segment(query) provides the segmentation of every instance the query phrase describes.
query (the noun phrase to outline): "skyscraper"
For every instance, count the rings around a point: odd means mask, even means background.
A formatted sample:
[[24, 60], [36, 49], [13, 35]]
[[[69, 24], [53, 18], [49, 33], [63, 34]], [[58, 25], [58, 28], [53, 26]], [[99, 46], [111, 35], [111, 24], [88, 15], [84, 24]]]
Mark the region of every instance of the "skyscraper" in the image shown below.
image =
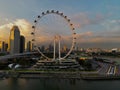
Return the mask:
[[27, 52], [31, 52], [32, 50], [32, 45], [31, 41], [28, 41], [27, 44]]
[[4, 50], [6, 53], [8, 48], [8, 43], [5, 43]]
[[20, 53], [23, 53], [25, 50], [25, 37], [21, 35], [20, 38]]
[[4, 42], [2, 41], [0, 41], [0, 51], [3, 52], [4, 48]]
[[53, 52], [54, 49], [53, 45], [50, 44], [49, 47], [49, 52]]
[[20, 32], [18, 26], [13, 26], [10, 32], [10, 39], [9, 37], [10, 41], [10, 46], [9, 44], [10, 50], [10, 54], [13, 54], [20, 53]]
[[5, 41], [0, 41], [0, 51], [3, 52], [7, 52], [7, 47], [8, 47], [7, 43], [3, 42]]

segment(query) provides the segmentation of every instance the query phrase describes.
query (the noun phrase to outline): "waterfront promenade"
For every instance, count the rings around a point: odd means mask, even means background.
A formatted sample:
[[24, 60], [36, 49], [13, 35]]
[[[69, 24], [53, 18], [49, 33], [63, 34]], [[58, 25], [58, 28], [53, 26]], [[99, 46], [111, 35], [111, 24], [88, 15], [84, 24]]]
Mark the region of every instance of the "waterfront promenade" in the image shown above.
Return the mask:
[[0, 73], [1, 78], [32, 78], [36, 79], [41, 78], [56, 78], [71, 79], [69, 78], [74, 79], [78, 79], [82, 80], [80, 79], [87, 80], [106, 80], [110, 79], [108, 80], [113, 79], [111, 80], [116, 79], [120, 79], [120, 75], [109, 75], [105, 74], [107, 75], [99, 74], [98, 72], [94, 71], [89, 72], [87, 71], [6, 71], [6, 72], [4, 71]]

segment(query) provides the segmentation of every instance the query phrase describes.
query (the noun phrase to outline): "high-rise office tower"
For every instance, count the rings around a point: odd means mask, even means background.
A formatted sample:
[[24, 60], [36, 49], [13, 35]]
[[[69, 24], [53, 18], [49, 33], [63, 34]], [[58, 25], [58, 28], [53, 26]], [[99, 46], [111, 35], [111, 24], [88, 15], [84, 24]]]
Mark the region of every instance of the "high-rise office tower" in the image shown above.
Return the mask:
[[0, 41], [0, 51], [2, 52], [6, 52], [6, 45], [5, 47], [6, 43], [4, 41]]
[[10, 35], [8, 41], [8, 46], [7, 51], [10, 52]]
[[9, 45], [10, 43], [9, 48], [10, 46], [10, 54], [13, 54], [20, 53], [20, 31], [18, 27], [19, 26], [13, 26], [10, 32], [10, 38], [8, 39], [10, 39], [9, 43], [10, 41]]
[[6, 42], [2, 41], [0, 41], [0, 51], [4, 53], [7, 52], [8, 44]]
[[31, 41], [28, 41], [27, 44], [27, 52], [31, 52], [32, 50], [32, 45]]
[[49, 47], [49, 52], [53, 52], [54, 49], [53, 45], [50, 44]]
[[21, 35], [20, 38], [20, 53], [23, 53], [25, 50], [25, 37]]
[[2, 48], [1, 42], [0, 40], [0, 53], [1, 51], [1, 46]]
[[4, 42], [0, 41], [0, 52], [3, 52], [4, 44]]
[[4, 47], [4, 51], [7, 52], [8, 47], [8, 43], [5, 43]]
[[41, 46], [42, 47], [38, 49], [42, 50], [40, 51], [43, 52], [45, 51], [45, 46], [43, 46], [45, 45]]

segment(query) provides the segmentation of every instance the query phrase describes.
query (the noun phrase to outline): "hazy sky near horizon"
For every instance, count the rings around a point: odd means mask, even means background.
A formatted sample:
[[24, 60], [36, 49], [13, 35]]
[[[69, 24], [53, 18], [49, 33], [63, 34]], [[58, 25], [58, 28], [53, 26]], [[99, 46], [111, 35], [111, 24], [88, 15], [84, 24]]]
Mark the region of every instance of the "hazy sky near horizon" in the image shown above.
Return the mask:
[[[28, 37], [30, 37], [31, 27], [36, 16], [40, 14], [45, 11], [50, 10], [57, 10], [64, 13], [66, 15], [70, 18], [72, 23], [75, 25], [77, 36], [77, 45], [81, 47], [88, 47], [112, 48], [116, 47], [120, 48], [120, 0], [0, 0], [0, 40], [4, 40], [6, 41], [9, 35], [10, 29], [13, 25], [18, 25], [21, 31], [21, 34], [24, 34], [28, 40]], [[64, 29], [64, 27], [61, 27], [61, 29]], [[41, 36], [42, 37], [45, 35]]]

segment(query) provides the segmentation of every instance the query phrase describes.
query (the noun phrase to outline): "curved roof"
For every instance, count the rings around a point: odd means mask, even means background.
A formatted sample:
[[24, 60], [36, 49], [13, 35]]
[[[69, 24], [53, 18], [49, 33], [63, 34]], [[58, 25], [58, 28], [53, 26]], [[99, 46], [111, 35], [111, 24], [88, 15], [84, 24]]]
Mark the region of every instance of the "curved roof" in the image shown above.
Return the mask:
[[18, 26], [14, 25], [11, 30], [18, 30], [19, 32], [19, 30]]

